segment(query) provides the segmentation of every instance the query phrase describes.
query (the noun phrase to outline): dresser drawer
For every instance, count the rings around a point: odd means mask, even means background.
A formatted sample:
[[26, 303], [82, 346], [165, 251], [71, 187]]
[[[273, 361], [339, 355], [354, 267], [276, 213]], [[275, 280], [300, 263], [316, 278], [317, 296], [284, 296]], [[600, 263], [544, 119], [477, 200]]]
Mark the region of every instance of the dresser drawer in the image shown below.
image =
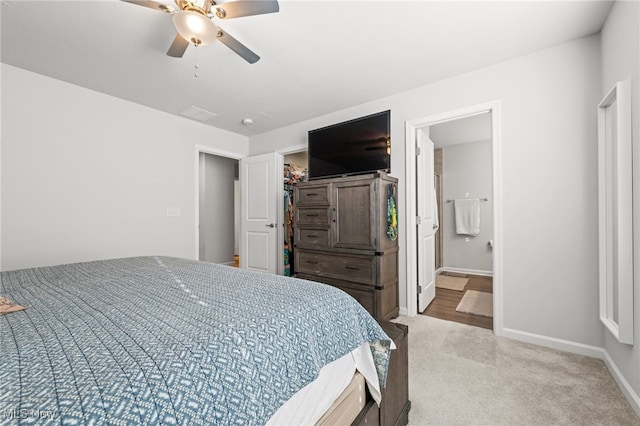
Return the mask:
[[324, 248], [329, 247], [329, 229], [316, 229], [296, 228], [295, 242], [298, 247], [322, 247]]
[[315, 208], [309, 207], [303, 208], [298, 208], [295, 213], [295, 226], [299, 226], [302, 227], [307, 226], [322, 225], [328, 227], [330, 224], [330, 212], [328, 208], [324, 207], [319, 207]]
[[375, 256], [343, 254], [337, 254], [322, 252], [307, 251], [299, 249], [297, 252], [297, 257], [296, 268], [299, 273], [312, 274], [319, 276], [331, 277], [358, 283], [373, 285], [375, 284], [376, 268], [376, 260]]
[[379, 288], [368, 285], [355, 283], [329, 277], [299, 272], [298, 277], [302, 279], [324, 283], [339, 288], [348, 294], [360, 303], [372, 316], [378, 320], [391, 320], [399, 315], [397, 285], [395, 284]]
[[326, 184], [322, 185], [306, 185], [303, 187], [296, 188], [296, 206], [327, 205], [329, 204], [330, 194], [330, 185]]
[[348, 294], [360, 303], [372, 316], [376, 317], [376, 296], [378, 291], [373, 288], [367, 288], [363, 289], [350, 286], [333, 285], [342, 290]]

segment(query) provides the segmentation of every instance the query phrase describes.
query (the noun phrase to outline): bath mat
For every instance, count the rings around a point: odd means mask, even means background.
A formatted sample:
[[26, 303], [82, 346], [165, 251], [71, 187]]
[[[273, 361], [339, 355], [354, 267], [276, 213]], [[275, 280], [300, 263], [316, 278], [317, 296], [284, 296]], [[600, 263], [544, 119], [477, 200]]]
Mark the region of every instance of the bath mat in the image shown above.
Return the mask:
[[486, 317], [493, 317], [493, 308], [492, 304], [493, 300], [493, 293], [481, 292], [473, 290], [467, 290], [455, 311], [463, 312]]
[[463, 291], [464, 287], [465, 287], [469, 280], [468, 278], [463, 278], [455, 277], [444, 275], [436, 275], [436, 288], [442, 288], [459, 291]]

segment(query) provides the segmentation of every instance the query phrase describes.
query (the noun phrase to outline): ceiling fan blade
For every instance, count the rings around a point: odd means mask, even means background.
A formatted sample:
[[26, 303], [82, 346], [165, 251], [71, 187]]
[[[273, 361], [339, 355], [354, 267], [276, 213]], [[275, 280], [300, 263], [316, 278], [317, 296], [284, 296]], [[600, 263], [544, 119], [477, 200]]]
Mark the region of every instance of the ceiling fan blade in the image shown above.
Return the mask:
[[260, 57], [244, 45], [224, 31], [218, 27], [218, 40], [220, 41], [248, 62], [252, 64], [258, 61]]
[[186, 50], [190, 43], [183, 38], [180, 34], [176, 34], [176, 36], [168, 51], [167, 50], [167, 55], [173, 57], [177, 58], [181, 58], [184, 54]]
[[271, 13], [279, 12], [279, 5], [277, 0], [236, 0], [234, 1], [222, 2], [214, 6], [217, 18], [225, 19]]
[[133, 4], [150, 8], [161, 11], [167, 13], [172, 13], [176, 11], [176, 9], [169, 5], [148, 0], [121, 0], [121, 1]]

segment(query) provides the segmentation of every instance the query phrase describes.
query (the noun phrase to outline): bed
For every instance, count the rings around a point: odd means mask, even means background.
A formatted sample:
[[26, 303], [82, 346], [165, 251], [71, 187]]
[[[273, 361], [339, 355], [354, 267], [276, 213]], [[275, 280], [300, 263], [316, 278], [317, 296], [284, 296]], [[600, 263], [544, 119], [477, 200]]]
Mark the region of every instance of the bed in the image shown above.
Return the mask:
[[[185, 259], [166, 257], [134, 257], [1, 272], [0, 295], [27, 309], [0, 316], [0, 401], [4, 410], [0, 422], [20, 420], [20, 424], [174, 424], [178, 425], [231, 424], [314, 424], [354, 386], [354, 377], [367, 384], [370, 394], [379, 401], [381, 385], [385, 383], [391, 345], [389, 337], [359, 303], [337, 288], [318, 283]], [[310, 418], [302, 418], [315, 410]]]

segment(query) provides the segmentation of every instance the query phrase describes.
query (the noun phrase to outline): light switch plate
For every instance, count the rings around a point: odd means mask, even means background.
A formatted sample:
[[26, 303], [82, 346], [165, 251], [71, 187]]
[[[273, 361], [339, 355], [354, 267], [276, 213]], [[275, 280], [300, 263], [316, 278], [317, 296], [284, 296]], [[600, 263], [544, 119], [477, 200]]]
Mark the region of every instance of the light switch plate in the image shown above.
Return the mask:
[[166, 211], [166, 216], [171, 217], [176, 217], [181, 215], [180, 208], [174, 207], [168, 207]]

